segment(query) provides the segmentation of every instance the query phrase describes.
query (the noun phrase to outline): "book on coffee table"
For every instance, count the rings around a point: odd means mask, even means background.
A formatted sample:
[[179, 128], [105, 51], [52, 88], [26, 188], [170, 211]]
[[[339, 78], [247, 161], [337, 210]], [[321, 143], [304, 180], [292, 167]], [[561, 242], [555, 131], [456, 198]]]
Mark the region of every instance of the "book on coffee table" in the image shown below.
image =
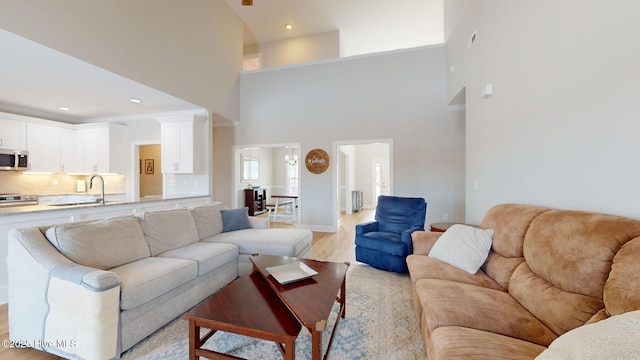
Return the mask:
[[317, 272], [309, 267], [305, 264], [299, 261], [290, 263], [271, 267], [266, 267], [266, 270], [282, 285], [305, 279], [310, 278], [313, 276], [318, 274]]

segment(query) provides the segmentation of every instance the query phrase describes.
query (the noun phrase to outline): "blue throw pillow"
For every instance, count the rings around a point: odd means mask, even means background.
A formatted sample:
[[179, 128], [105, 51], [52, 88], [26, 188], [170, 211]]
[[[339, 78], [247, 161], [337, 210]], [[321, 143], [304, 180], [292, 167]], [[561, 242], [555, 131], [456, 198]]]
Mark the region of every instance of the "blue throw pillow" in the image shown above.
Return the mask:
[[227, 232], [251, 228], [248, 216], [248, 206], [243, 208], [228, 210], [221, 210], [221, 214], [223, 225], [223, 232]]

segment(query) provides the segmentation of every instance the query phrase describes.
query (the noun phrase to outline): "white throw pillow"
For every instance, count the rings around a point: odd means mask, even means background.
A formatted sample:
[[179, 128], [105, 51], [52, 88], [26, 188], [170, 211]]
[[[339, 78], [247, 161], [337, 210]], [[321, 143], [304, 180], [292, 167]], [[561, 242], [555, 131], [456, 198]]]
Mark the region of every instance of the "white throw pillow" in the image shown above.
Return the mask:
[[493, 229], [483, 229], [461, 224], [455, 224], [445, 231], [438, 239], [429, 252], [428, 256], [434, 258], [463, 270], [471, 274], [475, 274], [485, 261], [491, 248], [492, 243]]
[[565, 333], [552, 342], [547, 350], [543, 351], [535, 360], [591, 360], [614, 359], [640, 359], [640, 315], [640, 311], [636, 310], [607, 318], [598, 322], [581, 326]]

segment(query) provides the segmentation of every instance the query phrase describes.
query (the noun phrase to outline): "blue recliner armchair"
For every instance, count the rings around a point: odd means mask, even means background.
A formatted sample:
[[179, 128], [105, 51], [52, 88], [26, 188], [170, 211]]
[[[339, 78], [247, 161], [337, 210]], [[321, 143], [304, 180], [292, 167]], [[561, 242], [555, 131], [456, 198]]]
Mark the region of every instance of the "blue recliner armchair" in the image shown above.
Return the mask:
[[355, 244], [356, 260], [384, 270], [402, 273], [407, 272], [406, 257], [413, 252], [411, 233], [417, 230], [424, 230], [425, 217], [427, 205], [425, 199], [390, 196], [379, 196], [374, 221], [356, 225], [356, 233]]

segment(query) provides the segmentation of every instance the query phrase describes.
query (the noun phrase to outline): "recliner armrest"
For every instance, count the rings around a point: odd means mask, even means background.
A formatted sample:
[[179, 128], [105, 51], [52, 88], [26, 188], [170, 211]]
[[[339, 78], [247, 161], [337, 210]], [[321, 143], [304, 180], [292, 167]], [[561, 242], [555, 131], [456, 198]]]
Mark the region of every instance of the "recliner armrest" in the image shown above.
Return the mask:
[[356, 236], [358, 235], [362, 235], [369, 232], [374, 232], [379, 230], [379, 223], [376, 221], [371, 221], [369, 222], [364, 223], [360, 224], [357, 224], [355, 228]]
[[401, 234], [401, 240], [405, 245], [407, 249], [407, 254], [409, 254], [413, 253], [413, 250], [412, 233], [418, 231], [422, 231], [425, 229], [421, 227], [412, 227], [403, 231]]

